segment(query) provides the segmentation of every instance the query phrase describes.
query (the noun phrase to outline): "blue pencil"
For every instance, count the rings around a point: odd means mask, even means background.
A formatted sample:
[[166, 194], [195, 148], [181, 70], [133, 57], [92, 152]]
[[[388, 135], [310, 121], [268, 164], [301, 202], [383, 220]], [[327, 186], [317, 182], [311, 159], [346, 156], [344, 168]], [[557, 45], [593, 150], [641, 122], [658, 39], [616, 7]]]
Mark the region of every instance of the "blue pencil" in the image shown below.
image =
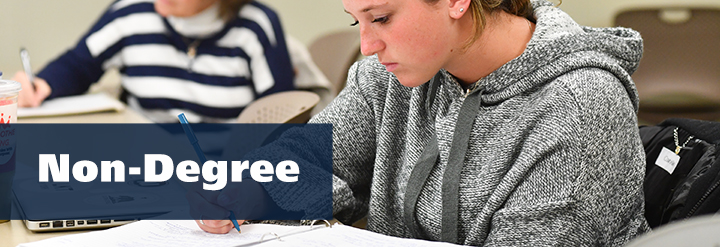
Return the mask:
[[[200, 147], [197, 139], [195, 135], [190, 126], [190, 125], [185, 116], [183, 112], [177, 116], [182, 125], [183, 129], [195, 151], [197, 155], [201, 162], [201, 165], [205, 163], [207, 160], [204, 153]], [[239, 233], [240, 231], [239, 225], [233, 211], [230, 211], [230, 215], [229, 218]]]
[[234, 211], [230, 211], [230, 215], [229, 217], [231, 221], [239, 233], [241, 232], [240, 229], [240, 227], [237, 221], [234, 213], [232, 212]]

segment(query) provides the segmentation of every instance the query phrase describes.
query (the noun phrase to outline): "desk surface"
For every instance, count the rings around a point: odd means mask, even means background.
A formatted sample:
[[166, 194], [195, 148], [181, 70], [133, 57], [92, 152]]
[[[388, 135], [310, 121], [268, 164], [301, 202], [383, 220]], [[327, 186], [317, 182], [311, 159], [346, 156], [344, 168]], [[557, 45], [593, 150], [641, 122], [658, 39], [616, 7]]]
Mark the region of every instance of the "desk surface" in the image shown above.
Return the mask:
[[72, 115], [49, 117], [41, 117], [19, 118], [17, 123], [151, 123], [151, 121], [134, 111], [128, 108], [120, 112], [103, 112], [86, 114]]
[[10, 222], [0, 223], [0, 247], [10, 247], [15, 246], [21, 243], [33, 242], [53, 237], [65, 235], [70, 234], [87, 232], [89, 231], [76, 231], [56, 232], [38, 233], [34, 233], [27, 229], [24, 224], [21, 220], [11, 220]]
[[[106, 112], [86, 114], [49, 117], [25, 118], [19, 118], [18, 123], [150, 123], [152, 122], [131, 109], [125, 109], [124, 111], [118, 112]], [[35, 233], [27, 229], [21, 220], [11, 220], [10, 222], [0, 223], [0, 247], [6, 247], [15, 246], [21, 243], [26, 243], [63, 235], [81, 233], [89, 231], [70, 231], [42, 233]]]

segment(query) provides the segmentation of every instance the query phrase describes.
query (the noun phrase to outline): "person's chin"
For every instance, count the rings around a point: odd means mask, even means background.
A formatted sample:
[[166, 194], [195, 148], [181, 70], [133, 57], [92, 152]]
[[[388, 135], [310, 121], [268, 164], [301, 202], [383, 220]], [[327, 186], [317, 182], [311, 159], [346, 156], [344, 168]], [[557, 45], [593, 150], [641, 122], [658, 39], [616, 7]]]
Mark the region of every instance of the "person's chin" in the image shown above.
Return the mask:
[[162, 1], [163, 0], [159, 0], [154, 3], [154, 5], [155, 11], [160, 15], [164, 17], [170, 16], [169, 15], [169, 8], [168, 4]]
[[399, 75], [395, 73], [394, 73], [398, 79], [401, 85], [408, 87], [412, 87], [411, 88], [419, 86], [427, 82], [429, 80], [423, 80], [419, 78], [405, 75]]

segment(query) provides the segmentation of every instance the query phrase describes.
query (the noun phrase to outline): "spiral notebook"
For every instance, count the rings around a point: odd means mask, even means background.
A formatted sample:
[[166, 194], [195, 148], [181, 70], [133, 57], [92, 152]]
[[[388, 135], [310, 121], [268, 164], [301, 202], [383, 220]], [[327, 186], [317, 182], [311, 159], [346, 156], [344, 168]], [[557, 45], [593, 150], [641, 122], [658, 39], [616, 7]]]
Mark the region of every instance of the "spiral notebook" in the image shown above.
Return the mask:
[[144, 220], [105, 230], [57, 237], [30, 243], [19, 244], [23, 247], [50, 246], [196, 246], [200, 247], [213, 246], [258, 246], [262, 247], [269, 246], [413, 246], [421, 247], [430, 246], [457, 246], [451, 244], [421, 240], [400, 238], [388, 236], [353, 227], [338, 224], [332, 225], [320, 223], [308, 226], [287, 226], [267, 224], [246, 224], [241, 226], [242, 233], [232, 231], [226, 234], [213, 234], [202, 231], [193, 220]]

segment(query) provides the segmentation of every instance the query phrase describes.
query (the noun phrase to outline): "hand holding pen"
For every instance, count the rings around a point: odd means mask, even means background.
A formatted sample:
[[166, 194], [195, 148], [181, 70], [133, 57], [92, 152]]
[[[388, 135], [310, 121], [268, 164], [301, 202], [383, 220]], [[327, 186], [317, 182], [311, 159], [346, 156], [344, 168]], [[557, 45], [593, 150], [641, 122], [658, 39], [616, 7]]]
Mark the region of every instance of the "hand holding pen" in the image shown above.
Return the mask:
[[[229, 183], [223, 190], [217, 191], [195, 190], [189, 190], [186, 196], [189, 201], [190, 207], [190, 213], [193, 218], [202, 220], [196, 220], [196, 222], [201, 229], [209, 233], [224, 234], [230, 232], [233, 228], [237, 229], [246, 221], [241, 219], [260, 219], [267, 218], [268, 213], [275, 212], [279, 212], [280, 209], [274, 203], [267, 193], [259, 183], [250, 179], [239, 183]], [[239, 224], [234, 226], [235, 222]], [[237, 212], [236, 216], [233, 212]]]
[[[240, 232], [240, 226], [245, 220], [238, 220], [238, 217], [246, 219], [258, 218], [278, 208], [264, 189], [259, 183], [254, 180], [250, 179], [242, 182], [228, 184], [224, 189], [216, 191], [210, 191], [201, 189], [197, 190], [189, 190], [186, 196], [189, 201], [192, 216], [197, 219], [196, 222], [201, 229], [207, 232], [219, 234], [223, 234], [227, 233], [234, 228]], [[180, 114], [178, 117], [186, 134], [198, 157], [203, 165], [207, 160], [184, 114]], [[237, 218], [234, 212], [238, 212]]]
[[48, 83], [43, 79], [34, 77], [30, 64], [29, 54], [27, 50], [21, 47], [20, 52], [20, 56], [24, 71], [18, 71], [11, 80], [20, 82], [22, 86], [22, 89], [19, 94], [18, 101], [18, 107], [37, 107], [50, 95], [51, 89]]
[[30, 65], [29, 55], [28, 51], [24, 48], [21, 48], [20, 51], [21, 61], [26, 75], [31, 84], [32, 84], [34, 80], [34, 76]]
[[[192, 130], [188, 121], [183, 112], [177, 116], [179, 120], [182, 125], [183, 129], [195, 151], [202, 164], [204, 164], [207, 160], [202, 150], [199, 145], [197, 138]], [[215, 230], [215, 228], [222, 228], [219, 230], [224, 230], [224, 228], [230, 227], [229, 224], [221, 224], [228, 222], [218, 221], [210, 221], [211, 225], [206, 225], [202, 218], [202, 214], [199, 220], [195, 220], [202, 229], [209, 232], [206, 228], [202, 228], [205, 226], [209, 229]], [[239, 233], [240, 231], [239, 223], [240, 225], [243, 221], [242, 220], [238, 223], [233, 211], [229, 211], [229, 220]], [[223, 232], [223, 233], [227, 233], [231, 228]], [[218, 226], [210, 226], [215, 223]], [[223, 211], [222, 209], [215, 211]]]

